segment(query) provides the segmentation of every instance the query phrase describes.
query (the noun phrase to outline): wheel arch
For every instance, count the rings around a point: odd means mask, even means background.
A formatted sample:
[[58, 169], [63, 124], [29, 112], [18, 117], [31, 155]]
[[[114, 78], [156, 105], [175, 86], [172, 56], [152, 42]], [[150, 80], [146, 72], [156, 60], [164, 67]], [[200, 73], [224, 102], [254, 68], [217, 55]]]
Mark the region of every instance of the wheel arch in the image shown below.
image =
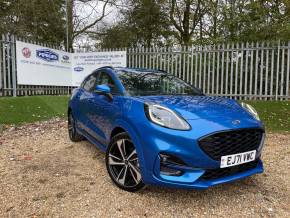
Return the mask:
[[110, 136], [110, 140], [115, 136], [118, 134], [125, 132], [127, 132], [125, 129], [119, 126], [116, 126], [112, 131]]
[[113, 133], [117, 134], [122, 132], [117, 132], [119, 131], [126, 132], [130, 137], [134, 144], [136, 148], [140, 164], [141, 173], [143, 178], [145, 177], [145, 171], [146, 173], [145, 166], [146, 165], [145, 163], [143, 151], [142, 145], [141, 141], [140, 141], [137, 133], [134, 129], [130, 124], [123, 120], [117, 120], [116, 124], [115, 124], [111, 133], [111, 137]]

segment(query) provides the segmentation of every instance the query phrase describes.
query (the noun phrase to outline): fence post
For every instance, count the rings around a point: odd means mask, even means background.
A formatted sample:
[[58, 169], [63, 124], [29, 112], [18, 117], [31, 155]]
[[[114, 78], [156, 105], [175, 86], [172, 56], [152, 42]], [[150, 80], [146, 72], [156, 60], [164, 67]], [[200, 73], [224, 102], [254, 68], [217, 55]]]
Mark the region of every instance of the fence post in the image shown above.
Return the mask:
[[268, 82], [269, 66], [269, 42], [267, 42], [266, 48], [267, 46], [266, 55], [266, 69], [265, 84], [265, 88], [264, 93], [266, 97], [264, 99], [268, 100], [266, 99], [268, 99], [267, 95], [268, 97]]
[[224, 95], [224, 78], [225, 74], [224, 70], [225, 56], [225, 45], [223, 42], [222, 47], [222, 53], [221, 62], [222, 60], [221, 65], [221, 79], [220, 90], [220, 94]]
[[279, 63], [280, 59], [280, 39], [278, 42], [278, 47], [277, 62], [277, 67], [276, 76], [276, 80], [275, 95], [275, 100], [278, 100], [278, 96], [279, 82], [279, 68], [280, 70], [279, 66], [280, 62]]
[[[195, 68], [194, 73], [195, 71], [194, 80], [194, 84], [196, 88], [197, 86], [197, 81], [198, 83], [197, 77], [198, 79], [197, 75], [198, 77], [198, 67], [197, 69], [198, 65], [198, 58], [199, 50], [199, 46], [195, 46], [194, 49], [195, 59], [195, 63], [194, 70]], [[192, 57], [193, 59], [193, 56]], [[192, 71], [193, 73], [193, 70]]]
[[3, 96], [4, 94], [3, 90], [2, 89], [2, 48], [3, 44], [1, 36], [0, 39], [0, 96]]
[[16, 97], [17, 95], [17, 86], [16, 69], [16, 41], [14, 36], [12, 34], [11, 39], [11, 46], [12, 44], [11, 48], [12, 62], [12, 81], [13, 93], [13, 97]]
[[191, 62], [190, 75], [191, 73], [190, 78], [190, 83], [192, 86], [194, 82], [193, 79], [196, 74], [196, 71], [192, 70], [194, 69], [194, 64], [193, 66], [194, 62], [194, 56], [195, 58], [194, 53], [196, 47], [191, 46], [191, 52], [190, 54], [191, 58]]
[[211, 92], [211, 87], [210, 89], [211, 83], [210, 85], [211, 77], [211, 64], [212, 48], [210, 44], [208, 47], [209, 48], [208, 55], [208, 62], [207, 75], [206, 79], [207, 77], [207, 90], [206, 88], [207, 92], [205, 93], [209, 94], [213, 94]]
[[207, 54], [208, 48], [207, 46], [204, 46], [204, 58], [203, 62], [204, 60], [203, 67], [203, 82], [202, 89], [205, 94], [206, 92], [206, 68], [207, 64], [206, 66], [207, 60], [206, 62], [207, 58]]
[[264, 75], [263, 77], [264, 71], [264, 62], [263, 64], [264, 60], [264, 42], [262, 42], [261, 45], [261, 50], [260, 65], [260, 81], [259, 92], [260, 98], [259, 96], [260, 101], [262, 99], [263, 91], [263, 85]]
[[240, 78], [239, 76], [240, 82], [239, 80], [240, 84], [239, 82], [240, 85], [239, 90], [239, 95], [238, 99], [240, 100], [244, 99], [243, 93], [242, 89], [243, 91], [243, 84], [244, 86], [243, 82], [244, 80], [243, 81], [244, 75], [244, 66], [243, 68], [244, 64], [244, 44], [242, 41], [241, 46], [241, 54], [240, 69]]
[[212, 95], [215, 95], [216, 84], [215, 82], [216, 74], [215, 76], [216, 72], [216, 45], [214, 44], [212, 48], [213, 48], [212, 56], [211, 73], [210, 72], [211, 76], [211, 91], [210, 91]]
[[286, 100], [289, 100], [289, 77], [290, 71], [289, 73], [290, 67], [290, 41], [288, 41], [287, 51], [288, 49], [287, 56], [287, 65], [286, 80]]
[[285, 57], [285, 44], [286, 43], [282, 42], [282, 52], [281, 56], [282, 54], [281, 67], [281, 78], [280, 82], [281, 80], [280, 85], [280, 100], [283, 100], [284, 90], [285, 81], [284, 80], [284, 75], [285, 61], [284, 63], [285, 59], [284, 61]]
[[234, 85], [233, 81], [234, 65], [234, 54], [235, 48], [234, 43], [231, 43], [231, 55], [230, 70], [230, 85], [229, 89], [230, 93], [230, 97], [232, 100], [233, 96], [233, 83]]
[[6, 38], [4, 34], [2, 36], [2, 46], [3, 44], [2, 48], [3, 56], [2, 55], [3, 63], [3, 95], [6, 96], [7, 94], [6, 87], [7, 89], [6, 80], [6, 72], [7, 74], [6, 67], [6, 56], [7, 58], [6, 52], [5, 45], [6, 47], [5, 42], [6, 44]]

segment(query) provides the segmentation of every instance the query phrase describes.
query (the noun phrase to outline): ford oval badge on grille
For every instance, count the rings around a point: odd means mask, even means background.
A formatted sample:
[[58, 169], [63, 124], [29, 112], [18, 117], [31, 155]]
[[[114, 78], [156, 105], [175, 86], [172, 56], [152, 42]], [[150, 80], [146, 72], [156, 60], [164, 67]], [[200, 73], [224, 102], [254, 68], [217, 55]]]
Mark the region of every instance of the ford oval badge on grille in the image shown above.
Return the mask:
[[241, 123], [241, 121], [239, 120], [235, 120], [231, 122], [233, 123], [231, 124], [237, 125]]
[[36, 56], [41, 59], [46, 61], [51, 62], [58, 61], [59, 59], [58, 53], [57, 55], [55, 52], [54, 52], [48, 49], [41, 49], [36, 51]]

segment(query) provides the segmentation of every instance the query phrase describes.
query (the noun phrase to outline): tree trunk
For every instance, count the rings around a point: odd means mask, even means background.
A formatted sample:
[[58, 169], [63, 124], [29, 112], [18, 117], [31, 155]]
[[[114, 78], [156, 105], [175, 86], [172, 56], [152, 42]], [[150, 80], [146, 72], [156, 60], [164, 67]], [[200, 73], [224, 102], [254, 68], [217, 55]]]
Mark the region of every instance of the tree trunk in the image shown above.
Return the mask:
[[182, 44], [185, 46], [189, 46], [190, 44], [191, 38], [189, 34], [185, 33], [183, 33], [181, 37], [182, 37]]
[[218, 4], [218, 0], [217, 0], [214, 2], [213, 11], [213, 37], [215, 41], [217, 37], [217, 18]]
[[203, 37], [203, 26], [202, 17], [200, 17], [199, 24], [200, 22], [199, 29], [199, 33], [200, 43], [202, 43]]
[[66, 36], [67, 34], [66, 45], [66, 50], [70, 52], [74, 51], [73, 50], [73, 11], [74, 5], [73, 0], [66, 0], [67, 20], [67, 30]]

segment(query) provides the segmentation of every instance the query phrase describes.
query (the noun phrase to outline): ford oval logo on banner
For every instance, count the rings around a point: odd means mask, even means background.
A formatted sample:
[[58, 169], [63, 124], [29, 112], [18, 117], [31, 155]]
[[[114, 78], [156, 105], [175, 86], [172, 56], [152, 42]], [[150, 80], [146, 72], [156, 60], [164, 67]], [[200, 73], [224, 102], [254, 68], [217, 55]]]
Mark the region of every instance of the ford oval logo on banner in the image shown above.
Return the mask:
[[65, 55], [63, 55], [62, 59], [63, 57], [63, 60], [69, 60], [69, 56]]
[[76, 67], [75, 66], [74, 71], [80, 72], [84, 70], [84, 68], [82, 67]]
[[48, 49], [39, 49], [41, 50], [36, 50], [36, 56], [41, 59], [46, 61], [51, 62], [58, 61], [59, 59], [59, 58], [58, 54]]

